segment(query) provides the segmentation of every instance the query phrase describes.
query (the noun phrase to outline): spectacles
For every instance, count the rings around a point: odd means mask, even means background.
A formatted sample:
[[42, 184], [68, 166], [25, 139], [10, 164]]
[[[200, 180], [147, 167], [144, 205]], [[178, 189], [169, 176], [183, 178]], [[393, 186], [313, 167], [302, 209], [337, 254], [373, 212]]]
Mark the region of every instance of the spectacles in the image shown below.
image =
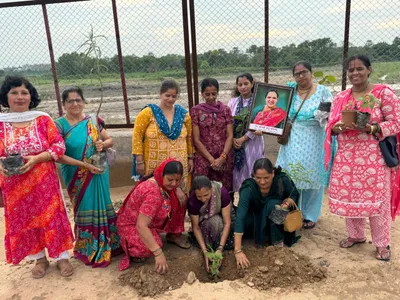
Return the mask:
[[293, 75], [295, 78], [299, 78], [301, 76], [306, 76], [308, 74], [309, 70], [305, 70], [298, 72], [293, 74]]
[[71, 100], [66, 100], [65, 102], [70, 105], [74, 103], [78, 104], [78, 105], [83, 103], [83, 99], [69, 99]]

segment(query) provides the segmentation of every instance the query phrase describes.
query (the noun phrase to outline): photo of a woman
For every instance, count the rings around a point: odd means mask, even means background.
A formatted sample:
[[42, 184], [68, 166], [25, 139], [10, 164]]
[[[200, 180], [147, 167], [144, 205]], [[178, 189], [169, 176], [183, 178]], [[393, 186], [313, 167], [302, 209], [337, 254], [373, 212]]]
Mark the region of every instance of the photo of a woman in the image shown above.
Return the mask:
[[285, 119], [287, 114], [286, 111], [279, 107], [277, 105], [279, 98], [279, 92], [275, 89], [270, 89], [267, 94], [265, 98], [265, 105], [263, 109], [257, 113], [253, 123], [259, 125], [275, 127], [279, 125]]

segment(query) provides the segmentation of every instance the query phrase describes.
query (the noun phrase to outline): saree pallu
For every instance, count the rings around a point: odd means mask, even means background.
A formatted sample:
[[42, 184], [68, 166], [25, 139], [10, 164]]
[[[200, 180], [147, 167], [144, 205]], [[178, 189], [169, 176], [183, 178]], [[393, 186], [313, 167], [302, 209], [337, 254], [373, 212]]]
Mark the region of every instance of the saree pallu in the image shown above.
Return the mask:
[[[116, 222], [116, 215], [111, 201], [110, 194], [109, 176], [108, 165], [104, 174], [92, 174], [87, 169], [68, 165], [61, 165], [62, 175], [67, 186], [68, 193], [73, 204], [74, 212], [75, 230], [75, 239], [74, 256], [86, 264], [95, 267], [105, 267], [109, 265], [111, 260], [111, 256], [121, 254], [120, 241], [115, 224]], [[65, 154], [76, 159], [92, 163], [90, 158], [95, 152], [94, 142], [98, 139], [99, 133], [97, 128], [91, 118], [87, 117], [77, 124], [70, 126], [66, 119], [62, 117], [56, 121], [57, 126], [65, 140], [66, 148]]]

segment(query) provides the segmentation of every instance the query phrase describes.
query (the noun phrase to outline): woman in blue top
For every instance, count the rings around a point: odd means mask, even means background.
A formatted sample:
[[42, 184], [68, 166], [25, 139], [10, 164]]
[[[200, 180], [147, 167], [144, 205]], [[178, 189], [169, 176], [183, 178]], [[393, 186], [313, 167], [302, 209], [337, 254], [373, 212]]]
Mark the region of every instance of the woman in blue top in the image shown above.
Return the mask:
[[[293, 125], [287, 145], [281, 145], [276, 165], [280, 166], [290, 174], [300, 194], [299, 207], [302, 211], [304, 219], [303, 224], [305, 229], [310, 229], [314, 227], [321, 213], [323, 193], [324, 193], [324, 187], [327, 183], [326, 173], [323, 168], [324, 153], [323, 146], [325, 137], [324, 128], [314, 116], [321, 102], [331, 102], [332, 96], [326, 86], [312, 83], [312, 68], [309, 62], [300, 61], [296, 63], [293, 68], [293, 76], [296, 82], [291, 82], [287, 84], [295, 88], [295, 94], [289, 112], [289, 118], [293, 118], [303, 101], [305, 101]], [[303, 167], [305, 169], [298, 174]]]

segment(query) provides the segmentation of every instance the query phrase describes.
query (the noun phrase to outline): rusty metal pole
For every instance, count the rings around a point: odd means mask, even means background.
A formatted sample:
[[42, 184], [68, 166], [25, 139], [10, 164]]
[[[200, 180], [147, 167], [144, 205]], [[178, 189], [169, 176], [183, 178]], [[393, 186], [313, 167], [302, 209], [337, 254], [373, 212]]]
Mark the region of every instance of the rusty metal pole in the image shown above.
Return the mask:
[[54, 52], [52, 42], [50, 29], [46, 5], [42, 3], [42, 8], [44, 21], [46, 32], [51, 63], [53, 76], [54, 85], [56, 96], [58, 108], [59, 116], [63, 116], [63, 111], [61, 99], [60, 94], [58, 79], [55, 61], [54, 56]]
[[195, 105], [199, 104], [199, 93], [198, 72], [197, 50], [196, 30], [195, 15], [195, 9], [194, 0], [189, 0], [190, 23], [191, 29], [191, 35], [192, 57], [192, 66], [193, 74], [194, 96], [194, 101]]
[[264, 49], [265, 53], [264, 64], [265, 62], [264, 71], [264, 82], [267, 83], [268, 83], [269, 77], [269, 0], [265, 0], [265, 42]]
[[184, 40], [185, 60], [186, 72], [187, 82], [187, 86], [188, 102], [189, 108], [190, 110], [193, 106], [193, 92], [192, 85], [191, 66], [190, 49], [189, 38], [188, 17], [188, 9], [187, 0], [182, 0], [182, 6], [183, 26]]
[[344, 34], [343, 53], [343, 58], [342, 79], [342, 90], [346, 90], [346, 84], [347, 80], [346, 76], [345, 63], [348, 57], [349, 39], [350, 24], [351, 6], [351, 0], [346, 0], [345, 24]]
[[116, 0], [112, 0], [112, 5], [114, 21], [114, 24], [116, 40], [118, 56], [118, 60], [120, 71], [120, 76], [121, 80], [122, 90], [124, 105], [126, 120], [126, 124], [130, 124], [130, 117], [128, 99], [127, 93], [125, 76], [124, 69], [122, 51], [120, 37], [119, 26], [117, 9]]

